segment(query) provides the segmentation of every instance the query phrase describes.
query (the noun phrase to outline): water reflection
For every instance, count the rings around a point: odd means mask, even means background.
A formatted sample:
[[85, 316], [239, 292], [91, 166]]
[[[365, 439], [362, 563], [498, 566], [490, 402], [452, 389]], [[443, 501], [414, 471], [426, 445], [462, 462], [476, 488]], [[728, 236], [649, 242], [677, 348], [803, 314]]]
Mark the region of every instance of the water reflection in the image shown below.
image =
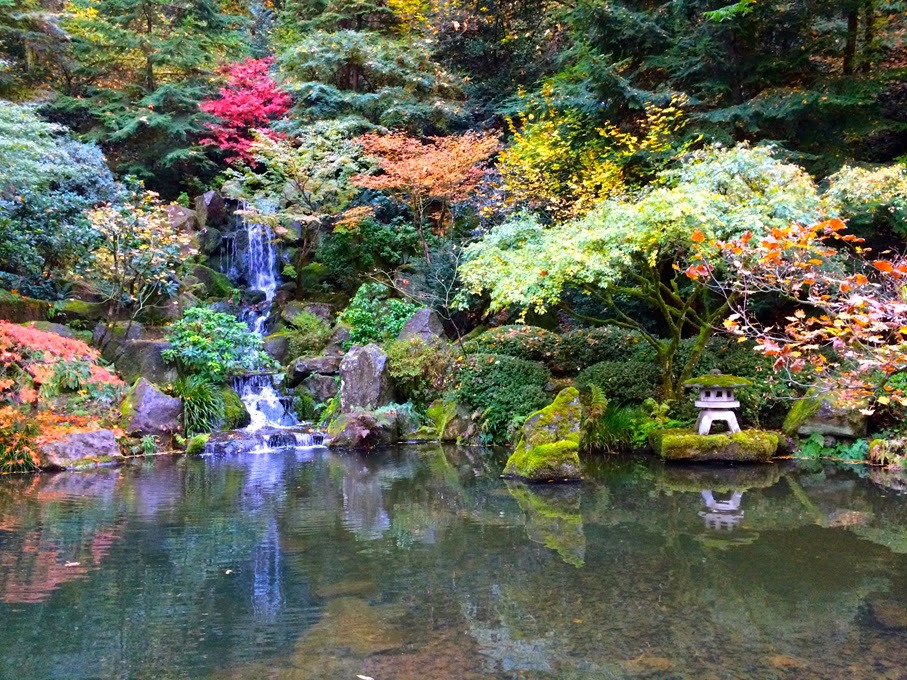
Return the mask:
[[500, 461], [494, 452], [425, 446], [362, 456], [312, 450], [162, 461], [84, 474], [48, 475], [0, 479], [0, 615], [14, 644], [0, 647], [0, 677], [16, 668], [15, 678], [78, 677], [460, 678], [745, 677], [874, 677], [899, 672], [907, 658], [899, 639], [907, 628], [907, 512], [896, 478], [855, 467], [777, 465], [665, 467], [653, 461], [620, 459], [591, 464], [581, 486], [528, 486], [499, 480]]

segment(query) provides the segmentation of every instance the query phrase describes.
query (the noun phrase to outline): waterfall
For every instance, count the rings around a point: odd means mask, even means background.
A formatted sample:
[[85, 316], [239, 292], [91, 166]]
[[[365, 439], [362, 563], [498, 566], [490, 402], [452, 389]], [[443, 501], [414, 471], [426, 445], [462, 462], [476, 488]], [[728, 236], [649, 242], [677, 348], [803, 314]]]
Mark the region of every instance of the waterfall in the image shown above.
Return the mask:
[[[246, 279], [250, 288], [264, 293], [265, 300], [249, 309], [243, 316], [250, 329], [260, 336], [266, 335], [273, 301], [278, 287], [277, 272], [278, 257], [271, 228], [266, 225], [242, 220], [248, 240], [248, 251]], [[251, 424], [244, 429], [248, 432], [258, 432], [268, 428], [286, 428], [300, 425], [291, 408], [291, 400], [279, 393], [275, 379], [280, 377], [269, 373], [238, 377], [233, 384], [251, 416]]]

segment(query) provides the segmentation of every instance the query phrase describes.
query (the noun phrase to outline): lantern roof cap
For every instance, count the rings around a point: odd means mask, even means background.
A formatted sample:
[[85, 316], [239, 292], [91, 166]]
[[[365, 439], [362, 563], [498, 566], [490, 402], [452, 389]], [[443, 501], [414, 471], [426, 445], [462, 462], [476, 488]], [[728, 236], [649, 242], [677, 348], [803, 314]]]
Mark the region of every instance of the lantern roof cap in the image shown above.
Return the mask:
[[699, 388], [736, 388], [745, 387], [751, 385], [751, 381], [745, 378], [727, 374], [713, 372], [705, 375], [690, 379], [684, 382], [684, 387]]

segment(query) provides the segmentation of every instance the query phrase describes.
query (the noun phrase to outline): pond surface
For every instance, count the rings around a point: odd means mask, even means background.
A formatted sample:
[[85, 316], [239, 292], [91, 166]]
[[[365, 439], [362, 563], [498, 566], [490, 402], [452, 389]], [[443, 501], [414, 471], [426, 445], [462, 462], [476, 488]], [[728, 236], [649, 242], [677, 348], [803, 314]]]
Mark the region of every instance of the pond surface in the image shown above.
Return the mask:
[[367, 457], [309, 449], [204, 458], [162, 459], [98, 472], [0, 478], [0, 678], [350, 678], [366, 676], [376, 680], [502, 678], [704, 678], [903, 677], [907, 661], [907, 496], [901, 495], [902, 480], [874, 470], [788, 463], [742, 468], [667, 467], [646, 459], [615, 459], [590, 465], [586, 482], [568, 487], [526, 487], [499, 479], [502, 460], [490, 452], [411, 446]]

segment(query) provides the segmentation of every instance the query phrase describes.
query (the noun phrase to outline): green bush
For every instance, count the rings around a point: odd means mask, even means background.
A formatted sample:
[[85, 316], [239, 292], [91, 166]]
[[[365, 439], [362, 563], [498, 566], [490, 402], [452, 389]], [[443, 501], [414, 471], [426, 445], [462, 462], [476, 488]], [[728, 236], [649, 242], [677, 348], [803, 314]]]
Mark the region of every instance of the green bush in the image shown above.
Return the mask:
[[482, 413], [483, 434], [488, 441], [502, 443], [510, 440], [529, 414], [547, 405], [551, 399], [544, 389], [551, 376], [544, 364], [502, 355], [475, 354], [466, 357], [459, 365], [455, 375], [456, 384], [454, 389], [457, 400]]
[[399, 394], [403, 396], [419, 408], [423, 409], [445, 391], [450, 377], [453, 361], [449, 346], [445, 343], [428, 343], [416, 337], [405, 340], [398, 340], [388, 343], [384, 350], [388, 357], [389, 373]]
[[469, 354], [493, 354], [509, 356], [532, 361], [540, 361], [548, 364], [557, 356], [559, 344], [559, 336], [555, 333], [538, 327], [523, 325], [509, 325], [491, 329], [468, 341], [464, 347]]
[[172, 324], [169, 334], [171, 348], [162, 353], [164, 359], [175, 364], [182, 375], [199, 375], [219, 384], [232, 374], [260, 369], [264, 367], [276, 367], [275, 362], [262, 351], [262, 338], [249, 330], [245, 324], [230, 314], [217, 312], [205, 307], [195, 307], [186, 311], [182, 319]]
[[662, 376], [660, 366], [651, 362], [623, 361], [604, 361], [593, 365], [581, 371], [575, 380], [579, 389], [588, 390], [592, 384], [598, 386], [611, 404], [616, 406], [630, 404], [639, 404], [651, 397], [659, 395]]
[[400, 299], [389, 297], [390, 291], [386, 286], [375, 283], [365, 283], [360, 287], [347, 308], [341, 313], [339, 320], [350, 327], [350, 345], [358, 345], [395, 339], [407, 321], [420, 308], [411, 303]]
[[183, 423], [184, 435], [188, 437], [209, 433], [221, 424], [225, 416], [225, 402], [220, 387], [204, 376], [198, 375], [192, 375], [178, 379], [174, 384], [172, 390], [173, 394], [181, 399], [183, 404]]
[[630, 360], [645, 361], [654, 359], [654, 351], [638, 332], [612, 326], [606, 326], [588, 329], [577, 329], [560, 335], [555, 361], [556, 369], [569, 374], [589, 367], [594, 364], [606, 361], [626, 361]]
[[317, 316], [308, 312], [303, 311], [293, 317], [290, 323], [293, 328], [288, 332], [288, 349], [291, 357], [309, 356], [320, 353], [330, 341], [332, 333], [330, 326]]

